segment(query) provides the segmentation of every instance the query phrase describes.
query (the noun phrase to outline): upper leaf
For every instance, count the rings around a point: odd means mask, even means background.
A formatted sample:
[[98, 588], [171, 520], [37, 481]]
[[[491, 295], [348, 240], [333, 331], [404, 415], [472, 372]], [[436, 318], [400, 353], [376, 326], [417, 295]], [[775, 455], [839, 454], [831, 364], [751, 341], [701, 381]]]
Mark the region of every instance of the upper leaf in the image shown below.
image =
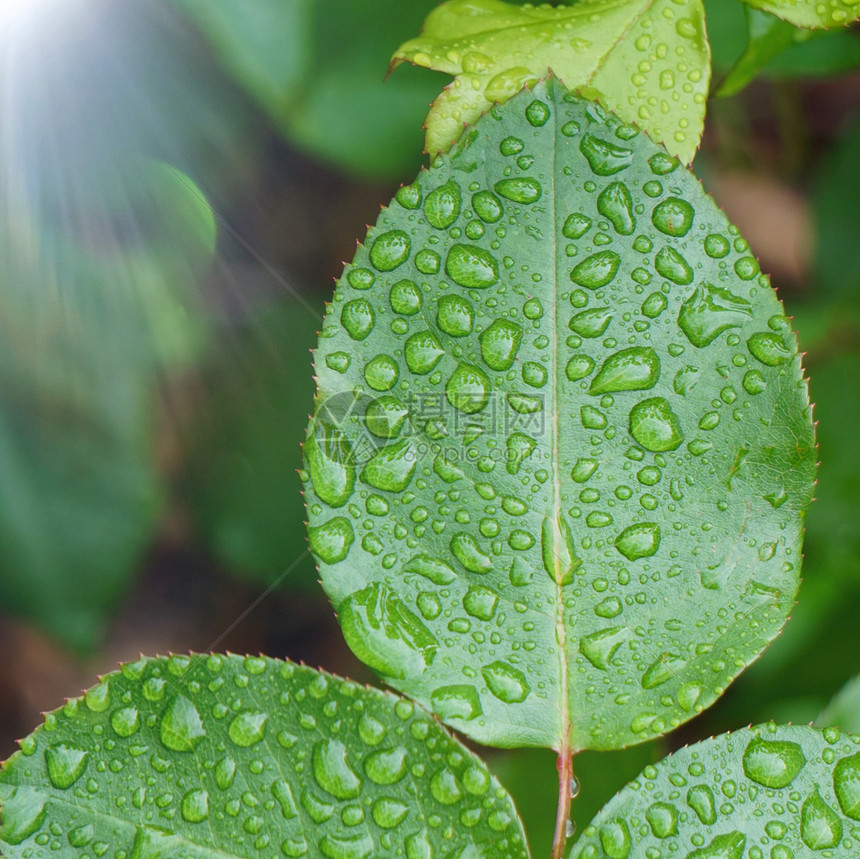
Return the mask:
[[842, 27], [860, 19], [860, 10], [852, 0], [743, 0], [751, 6], [771, 13], [798, 27], [809, 28], [819, 28]]
[[499, 855], [520, 859], [528, 856], [523, 833], [511, 800], [481, 762], [411, 702], [304, 667], [265, 658], [214, 655], [140, 660], [103, 679], [101, 684], [47, 716], [45, 724], [21, 742], [21, 750], [0, 769], [0, 800], [4, 809], [0, 838], [4, 857], [53, 857], [132, 856], [136, 859], [212, 859], [216, 857], [326, 857], [332, 859], [432, 856], [469, 859], [487, 855], [484, 845], [498, 845]]
[[768, 724], [720, 736], [683, 749], [644, 771], [601, 810], [573, 847], [569, 859], [624, 859], [645, 856], [677, 856], [686, 859], [741, 859], [766, 856], [776, 859], [821, 855], [836, 859], [854, 859], [857, 855], [857, 822], [860, 818], [860, 740], [831, 728], [820, 731], [813, 728]]
[[571, 7], [514, 7], [499, 0], [448, 0], [431, 13], [420, 36], [405, 43], [394, 55], [395, 62], [404, 60], [454, 75], [454, 82], [434, 101], [426, 122], [426, 150], [432, 154], [447, 150], [463, 131], [464, 125], [475, 121], [492, 103], [505, 101], [526, 85], [531, 85], [551, 71], [570, 88], [588, 87], [592, 96], [599, 99], [626, 121], [637, 124], [686, 163], [692, 161], [702, 133], [710, 72], [710, 59], [701, 0], [582, 0]]
[[706, 707], [778, 631], [791, 607], [798, 583], [802, 514], [810, 501], [815, 459], [812, 423], [795, 340], [777, 297], [742, 239], [692, 176], [662, 149], [594, 104], [543, 83], [490, 112], [456, 149], [396, 195], [340, 281], [315, 353], [318, 405], [305, 447], [310, 543], [350, 647], [370, 666], [461, 730], [487, 743], [608, 748], [623, 746], [665, 732]]

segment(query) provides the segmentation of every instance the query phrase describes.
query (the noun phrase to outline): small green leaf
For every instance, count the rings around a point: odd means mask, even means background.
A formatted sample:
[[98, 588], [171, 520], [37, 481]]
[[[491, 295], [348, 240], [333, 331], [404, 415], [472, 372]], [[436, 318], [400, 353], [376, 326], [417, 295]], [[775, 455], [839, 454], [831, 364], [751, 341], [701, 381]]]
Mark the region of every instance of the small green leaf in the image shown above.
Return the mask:
[[512, 859], [526, 859], [528, 851], [514, 804], [482, 762], [444, 730], [435, 719], [409, 701], [294, 664], [261, 657], [199, 656], [139, 660], [104, 678], [96, 689], [47, 715], [45, 724], [20, 743], [22, 749], [0, 769], [0, 799], [3, 809], [0, 843], [8, 859], [126, 855], [143, 859], [276, 856], [339, 859], [406, 856], [478, 857], [494, 851]]
[[768, 856], [780, 859], [813, 855], [810, 851], [831, 850], [824, 855], [846, 859], [857, 855], [853, 833], [860, 818], [860, 739], [830, 727], [822, 731], [810, 727], [778, 726], [772, 723], [721, 735], [678, 751], [655, 766], [649, 766], [601, 810], [584, 831], [570, 853], [570, 859], [656, 855], [675, 855], [689, 859], [744, 859], [749, 856]]
[[[472, 123], [494, 103], [504, 101], [551, 71], [570, 88], [584, 88], [629, 123], [635, 123], [686, 163], [692, 161], [702, 133], [710, 70], [710, 59], [701, 0], [637, 0], [621, 4], [608, 0], [585, 0], [569, 7], [515, 7], [498, 0], [448, 0], [430, 14], [420, 36], [402, 45], [394, 56], [394, 62], [407, 61], [456, 76], [452, 84], [435, 100], [427, 119], [426, 150], [432, 154], [448, 150], [467, 124]], [[536, 127], [545, 121], [539, 111], [528, 119]]]
[[[347, 485], [348, 457], [307, 457], [305, 496], [322, 581], [355, 652], [390, 681], [472, 737], [492, 744], [609, 749], [663, 734], [708, 706], [777, 633], [793, 604], [798, 582], [802, 518], [811, 498], [815, 461], [813, 430], [796, 344], [781, 305], [744, 241], [677, 159], [600, 108], [550, 81], [497, 107], [411, 186], [406, 207], [397, 199], [383, 212], [339, 284], [314, 356], [319, 388], [309, 450], [351, 451], [357, 477], [348, 499], [330, 489]], [[374, 267], [374, 248], [397, 230], [408, 238], [409, 254]], [[375, 310], [371, 329], [351, 332], [341, 310], [360, 297]], [[460, 212], [439, 227], [436, 190], [455, 200], [452, 183], [459, 187]], [[433, 366], [409, 358], [415, 342], [432, 344]], [[500, 212], [487, 222], [480, 213], [491, 193]], [[427, 274], [422, 255], [429, 252], [447, 263]], [[469, 324], [450, 325], [451, 297]], [[349, 354], [348, 367], [330, 358]]]
[[860, 11], [853, 2], [844, 0], [742, 0], [754, 8], [769, 12], [797, 27], [810, 28], [827, 28], [847, 26], [860, 18]]
[[827, 705], [816, 720], [816, 724], [823, 726], [836, 726], [849, 733], [860, 733], [860, 677], [854, 677], [846, 683]]

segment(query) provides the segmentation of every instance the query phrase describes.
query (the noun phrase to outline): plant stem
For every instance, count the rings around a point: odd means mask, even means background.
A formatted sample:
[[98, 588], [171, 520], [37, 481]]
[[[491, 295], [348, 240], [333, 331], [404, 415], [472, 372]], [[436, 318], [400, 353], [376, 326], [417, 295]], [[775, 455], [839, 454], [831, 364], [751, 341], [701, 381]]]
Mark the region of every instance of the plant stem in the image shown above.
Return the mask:
[[557, 766], [559, 777], [559, 790], [557, 814], [551, 859], [562, 859], [568, 836], [570, 821], [570, 808], [572, 797], [571, 788], [573, 777], [573, 755], [569, 748], [565, 746], [559, 753], [558, 757]]

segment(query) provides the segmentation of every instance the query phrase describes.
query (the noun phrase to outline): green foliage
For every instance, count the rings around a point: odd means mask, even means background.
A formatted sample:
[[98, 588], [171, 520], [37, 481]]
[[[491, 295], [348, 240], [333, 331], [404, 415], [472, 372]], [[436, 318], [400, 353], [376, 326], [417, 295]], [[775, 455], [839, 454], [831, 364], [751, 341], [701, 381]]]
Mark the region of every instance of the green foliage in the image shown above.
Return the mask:
[[590, 97], [598, 98], [627, 122], [635, 123], [688, 164], [692, 160], [701, 137], [710, 72], [710, 59], [701, 0], [634, 0], [622, 4], [606, 0], [585, 0], [568, 7], [514, 7], [499, 0], [448, 0], [429, 16], [421, 35], [401, 46], [393, 58], [453, 74], [455, 81], [435, 100], [427, 119], [426, 150], [432, 154], [448, 150], [467, 124], [472, 123], [495, 102], [505, 100], [551, 71], [570, 88], [584, 88]]
[[527, 846], [511, 800], [479, 759], [449, 735], [434, 719], [408, 701], [301, 666], [265, 658], [214, 655], [143, 659], [103, 678], [100, 684], [46, 717], [45, 724], [21, 742], [21, 749], [0, 771], [0, 793], [4, 814], [0, 837], [5, 857], [78, 857], [122, 853], [142, 859], [282, 856], [339, 859], [405, 856], [479, 857], [490, 847], [511, 859], [526, 859]]
[[813, 855], [809, 851], [827, 851], [819, 855], [848, 859], [857, 855], [857, 822], [860, 816], [860, 741], [833, 728], [822, 730], [768, 724], [723, 735], [683, 749], [646, 770], [603, 808], [573, 847], [570, 859], [586, 859], [654, 855], [677, 855], [692, 859], [734, 859], [766, 855], [778, 859]]
[[491, 744], [609, 749], [663, 734], [708, 706], [778, 631], [795, 600], [803, 513], [810, 502], [815, 463], [812, 423], [793, 336], [780, 304], [743, 240], [677, 160], [603, 110], [550, 82], [523, 93], [485, 117], [452, 152], [398, 193], [341, 279], [316, 351], [317, 411], [305, 445], [310, 542], [349, 645], [368, 665], [466, 734]]
[[771, 13], [797, 27], [812, 28], [821, 28], [842, 27], [852, 23], [860, 18], [860, 12], [851, 0], [794, 0], [743, 0], [751, 6]]
[[164, 165], [144, 162], [127, 169], [115, 185], [104, 180], [87, 190], [75, 228], [110, 223], [120, 209], [132, 229], [125, 233], [104, 230], [96, 247], [83, 235], [70, 235], [46, 217], [29, 224], [23, 211], [17, 221], [22, 237], [29, 228], [41, 236], [40, 254], [32, 255], [27, 242], [7, 241], [0, 250], [5, 276], [0, 299], [0, 358], [0, 539], [4, 547], [0, 565], [0, 596], [4, 609], [29, 618], [73, 649], [82, 650], [95, 646], [120, 595], [124, 592], [151, 537], [163, 495], [154, 462], [152, 401], [157, 367], [175, 367], [188, 361], [203, 336], [198, 322], [186, 315], [181, 287], [207, 264], [214, 246], [214, 222], [208, 206], [190, 179]]
[[818, 725], [825, 726], [836, 726], [848, 733], [856, 734], [860, 733], [860, 677], [855, 677], [849, 680], [846, 684], [828, 704], [816, 720]]
[[[313, 398], [310, 351], [314, 344], [323, 308], [292, 299], [267, 302], [252, 312], [239, 330], [223, 332], [216, 350], [203, 365], [201, 373], [203, 403], [196, 409], [188, 443], [189, 456], [184, 483], [184, 495], [206, 546], [220, 562], [240, 576], [273, 581], [306, 552], [306, 538], [301, 487], [297, 473], [301, 466], [301, 442]], [[312, 561], [307, 558], [288, 574], [288, 585], [315, 586]]]
[[384, 82], [385, 60], [403, 40], [418, 29], [424, 17], [435, 4], [434, 0], [364, 0], [360, 4], [350, 0], [260, 0], [239, 4], [229, 0], [180, 0], [183, 7], [208, 38], [223, 63], [269, 115], [287, 138], [310, 154], [359, 175], [384, 178], [401, 176], [416, 167], [421, 123], [428, 102], [438, 93], [437, 77], [421, 72]]

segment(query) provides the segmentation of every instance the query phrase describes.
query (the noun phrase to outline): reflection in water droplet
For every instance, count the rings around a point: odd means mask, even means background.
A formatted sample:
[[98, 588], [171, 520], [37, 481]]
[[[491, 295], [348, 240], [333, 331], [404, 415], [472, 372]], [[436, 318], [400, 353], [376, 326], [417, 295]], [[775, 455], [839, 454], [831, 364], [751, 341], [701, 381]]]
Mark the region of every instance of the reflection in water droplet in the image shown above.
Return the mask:
[[813, 850], [821, 850], [837, 846], [842, 839], [843, 829], [839, 815], [821, 797], [817, 784], [813, 791], [806, 799], [801, 810], [800, 836], [805, 845]]
[[168, 705], [161, 718], [160, 735], [161, 740], [165, 747], [173, 751], [184, 752], [192, 752], [206, 735], [200, 715], [191, 701], [186, 696], [179, 694]]
[[629, 527], [620, 533], [615, 541], [615, 548], [629, 560], [633, 561], [654, 555], [658, 551], [661, 540], [661, 529], [656, 523], [639, 523]]
[[260, 742], [265, 738], [268, 715], [262, 711], [249, 709], [238, 713], [232, 720], [228, 729], [228, 736], [233, 743], [242, 748], [248, 748]]
[[435, 335], [429, 330], [417, 332], [409, 337], [404, 344], [404, 355], [407, 366], [414, 375], [425, 375], [431, 372], [438, 364], [445, 352]]
[[631, 435], [645, 449], [654, 452], [664, 452], [676, 449], [684, 439], [677, 416], [673, 412], [667, 400], [661, 397], [654, 397], [637, 403], [631, 410], [629, 417], [629, 427]]
[[735, 831], [734, 832], [718, 835], [706, 846], [692, 851], [687, 854], [685, 859], [743, 859], [746, 837], [743, 833]]
[[691, 283], [693, 279], [693, 273], [692, 269], [684, 257], [672, 247], [665, 247], [657, 253], [654, 262], [654, 266], [658, 273], [669, 280], [679, 285], [685, 285]]
[[339, 617], [344, 636], [351, 649], [362, 661], [380, 674], [399, 679], [419, 676], [435, 657], [438, 646], [437, 640], [416, 614], [410, 610], [396, 594], [383, 584], [375, 583], [351, 595], [338, 606]]
[[349, 763], [347, 746], [341, 741], [332, 737], [315, 743], [313, 750], [312, 763], [314, 777], [317, 783], [324, 791], [337, 798], [343, 800], [355, 798], [359, 796], [361, 788], [361, 782]]
[[701, 823], [707, 825], [711, 825], [716, 822], [717, 816], [714, 794], [709, 786], [705, 785], [696, 785], [689, 790], [687, 794], [687, 803], [696, 814]]
[[474, 414], [484, 409], [488, 401], [491, 385], [488, 377], [481, 369], [473, 365], [460, 364], [449, 379], [446, 385], [446, 395], [449, 402], [453, 407], [467, 414]]
[[607, 358], [597, 375], [593, 378], [588, 392], [595, 395], [623, 391], [651, 389], [657, 383], [660, 373], [660, 361], [656, 352], [651, 347], [632, 347], [618, 352]]
[[68, 789], [80, 779], [87, 767], [88, 759], [88, 752], [75, 748], [64, 743], [49, 746], [45, 751], [44, 756], [49, 779], [54, 786], [62, 791]]
[[472, 207], [481, 220], [487, 223], [495, 223], [499, 221], [504, 214], [504, 210], [501, 201], [491, 192], [487, 190], [483, 190], [476, 193], [472, 196]]
[[591, 634], [580, 639], [579, 644], [580, 651], [596, 669], [608, 670], [613, 657], [622, 643], [628, 639], [630, 634], [625, 627], [610, 627]]
[[487, 288], [498, 282], [499, 276], [498, 264], [495, 258], [488, 251], [473, 245], [455, 244], [450, 248], [446, 261], [446, 272], [456, 284], [468, 288]]
[[530, 692], [530, 687], [523, 673], [506, 662], [496, 661], [482, 668], [482, 674], [492, 694], [500, 700], [506, 703], [519, 703], [525, 701]]
[[794, 780], [806, 763], [801, 747], [796, 743], [784, 741], [767, 741], [756, 736], [748, 745], [744, 753], [743, 766], [747, 777], [761, 785], [771, 788], [784, 788]]
[[747, 342], [750, 353], [763, 364], [776, 367], [783, 364], [791, 358], [791, 352], [786, 348], [781, 336], [777, 334], [768, 332], [759, 332], [752, 335]]
[[705, 283], [696, 287], [679, 309], [678, 322], [679, 326], [693, 345], [700, 348], [707, 346], [721, 333], [730, 328], [742, 326], [747, 318], [752, 316], [752, 308], [748, 301], [735, 295], [725, 288]]
[[304, 449], [311, 482], [315, 492], [320, 499], [331, 507], [342, 507], [351, 497], [355, 485], [356, 471], [352, 448], [345, 435], [337, 428], [322, 421], [318, 421], [313, 424], [312, 431], [305, 442]]
[[615, 182], [608, 185], [598, 196], [597, 205], [598, 211], [611, 222], [617, 232], [622, 235], [631, 235], [636, 228], [636, 220], [633, 213], [633, 202], [628, 188], [622, 182]]
[[361, 480], [376, 489], [392, 492], [402, 492], [410, 484], [418, 460], [407, 438], [378, 450], [369, 458], [361, 474]]
[[592, 289], [597, 289], [605, 286], [613, 280], [618, 270], [620, 263], [620, 258], [618, 254], [612, 251], [603, 251], [592, 255], [581, 262], [571, 271], [570, 278], [576, 284]]
[[370, 253], [370, 261], [376, 269], [383, 272], [392, 271], [404, 263], [408, 259], [410, 252], [410, 240], [406, 233], [400, 230], [393, 230], [379, 236], [373, 243]]
[[543, 193], [540, 183], [530, 177], [514, 177], [500, 180], [494, 187], [497, 193], [502, 197], [521, 204], [532, 204], [538, 201]]
[[308, 528], [310, 550], [323, 562], [327, 564], [335, 564], [345, 559], [354, 541], [354, 534], [351, 523], [344, 517], [335, 517], [321, 525]]
[[603, 140], [587, 133], [582, 139], [580, 145], [580, 151], [586, 159], [592, 172], [599, 176], [609, 176], [617, 173], [627, 168], [632, 162], [633, 154], [631, 150]]
[[456, 221], [461, 209], [461, 194], [459, 186], [455, 181], [451, 180], [428, 194], [424, 204], [424, 212], [428, 222], [437, 229], [447, 229]]
[[690, 231], [694, 218], [694, 211], [692, 206], [684, 200], [674, 197], [668, 197], [655, 206], [652, 212], [652, 221], [655, 227], [666, 235], [677, 237], [683, 237]]
[[431, 695], [431, 705], [434, 712], [444, 720], [459, 719], [465, 721], [471, 721], [483, 713], [478, 694], [473, 686], [463, 684], [444, 686], [436, 689]]

